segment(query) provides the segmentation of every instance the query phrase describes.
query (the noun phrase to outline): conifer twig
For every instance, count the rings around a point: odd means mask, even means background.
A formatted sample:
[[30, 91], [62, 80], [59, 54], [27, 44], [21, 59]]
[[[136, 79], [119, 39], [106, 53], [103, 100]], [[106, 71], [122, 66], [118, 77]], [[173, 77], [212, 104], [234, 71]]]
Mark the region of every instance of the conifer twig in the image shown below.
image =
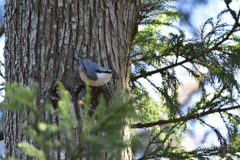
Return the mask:
[[222, 146], [227, 146], [227, 141], [226, 140], [218, 130], [214, 127], [210, 125], [203, 120], [199, 118], [196, 118], [199, 120], [203, 123], [208, 126], [212, 129], [213, 129], [213, 130], [216, 134], [221, 145]]
[[139, 10], [143, 10], [141, 9], [149, 7], [156, 5], [158, 3], [156, 2], [151, 2], [147, 3], [142, 3], [139, 8]]
[[[145, 77], [152, 75], [156, 73], [160, 73], [171, 68], [181, 65], [187, 62], [190, 62], [197, 58], [197, 56], [192, 56], [194, 57], [189, 58], [177, 63], [170, 65], [166, 67], [162, 68], [152, 71], [132, 77], [131, 80], [134, 81], [140, 78]], [[212, 47], [207, 50], [209, 52], [210, 52], [215, 49], [224, 42], [229, 39], [229, 38], [233, 33], [237, 27], [237, 24], [235, 24], [231, 30], [227, 35], [227, 36], [217, 43]], [[141, 58], [136, 59], [138, 60], [134, 60], [137, 61], [141, 59]], [[201, 56], [204, 54], [202, 53], [200, 56]]]
[[142, 61], [149, 59], [149, 58], [144, 57], [140, 57], [140, 58], [131, 59], [131, 62]]
[[166, 67], [162, 68], [152, 71], [145, 73], [143, 74], [145, 75], [141, 74], [137, 76], [132, 77], [131, 80], [136, 80], [140, 78], [149, 76], [156, 73], [160, 73], [171, 68], [181, 65], [187, 62], [189, 62], [196, 58], [197, 57], [191, 57], [191, 58], [183, 60], [183, 61], [170, 65]]
[[139, 61], [143, 59], [142, 57], [140, 58], [131, 59], [132, 62]]
[[3, 131], [0, 131], [0, 141], [4, 140], [4, 138]]
[[4, 23], [0, 26], [0, 37], [4, 34], [5, 30]]
[[141, 123], [133, 124], [132, 123], [131, 128], [141, 128], [150, 127], [158, 125], [162, 125], [166, 124], [175, 123], [183, 121], [186, 121], [194, 119], [208, 115], [213, 113], [226, 112], [226, 111], [240, 108], [240, 105], [236, 106], [230, 107], [229, 108], [225, 108], [211, 109], [205, 112], [195, 114], [187, 116], [174, 119], [164, 120], [160, 120], [156, 122], [147, 123], [143, 124]]

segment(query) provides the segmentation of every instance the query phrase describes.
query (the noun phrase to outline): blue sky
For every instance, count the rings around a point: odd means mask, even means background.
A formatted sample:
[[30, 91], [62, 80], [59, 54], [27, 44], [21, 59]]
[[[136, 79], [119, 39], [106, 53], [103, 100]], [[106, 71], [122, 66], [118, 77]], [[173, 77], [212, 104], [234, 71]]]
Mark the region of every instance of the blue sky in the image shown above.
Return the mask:
[[[205, 146], [209, 147], [212, 145], [219, 145], [219, 143], [216, 135], [211, 128], [207, 127], [203, 127], [200, 123], [194, 123], [190, 121], [188, 122], [192, 127], [192, 129], [189, 133], [186, 139], [183, 140], [183, 144], [187, 149], [191, 150], [196, 148], [200, 146]], [[192, 10], [192, 14], [190, 16], [190, 20], [193, 25], [198, 28], [208, 19], [212, 17], [215, 18], [225, 7], [224, 1], [220, 0], [209, 0], [206, 5], [198, 5]], [[196, 90], [196, 83], [194, 79], [190, 77], [188, 73], [180, 67], [176, 67], [178, 78], [182, 81], [183, 85], [179, 90], [183, 89], [186, 92], [192, 89]], [[222, 120], [218, 114], [213, 114], [208, 116], [204, 119], [207, 123], [215, 127], [225, 136], [227, 132]], [[197, 91], [192, 97], [188, 103], [188, 105], [194, 104], [200, 97], [202, 95]], [[239, 1], [233, 0], [233, 3], [231, 3], [230, 7], [235, 10], [239, 10], [240, 3]], [[149, 77], [155, 84], [159, 84], [159, 79], [161, 79], [159, 75], [154, 75]], [[150, 94], [156, 101], [160, 101], [160, 98], [158, 96], [153, 90], [149, 89]], [[224, 17], [223, 21], [230, 23], [233, 23], [231, 16], [226, 14]], [[150, 84], [144, 79], [140, 79], [141, 82], [149, 88], [152, 88]], [[188, 30], [189, 28], [184, 25], [188, 37], [191, 38], [194, 36]], [[191, 6], [186, 3], [186, 8]], [[208, 88], [209, 92], [211, 89], [209, 86]], [[189, 88], [182, 89], [187, 86]], [[206, 137], [205, 141], [201, 141], [205, 138]], [[148, 69], [151, 70], [151, 68]]]
[[[188, 149], [191, 150], [199, 146], [205, 146], [209, 147], [212, 145], [219, 145], [219, 143], [216, 134], [208, 127], [204, 127], [200, 124], [198, 123], [194, 123], [190, 122], [190, 123], [193, 128], [193, 129], [189, 134], [187, 138], [183, 141], [184, 146]], [[194, 9], [192, 14], [190, 17], [190, 19], [195, 27], [198, 28], [209, 18], [214, 17], [214, 18], [219, 14], [217, 13], [221, 12], [225, 7], [226, 9], [224, 1], [220, 0], [209, 0], [207, 4], [208, 5], [200, 5], [195, 9]], [[219, 130], [223, 135], [224, 136], [226, 136], [227, 132], [226, 128], [225, 128], [222, 120], [219, 115], [220, 114], [213, 114], [208, 116], [204, 119], [208, 124], [209, 124], [213, 126]], [[235, 0], [232, 1], [234, 2], [230, 4], [230, 7], [235, 10], [239, 10], [240, 3]], [[230, 15], [225, 15], [223, 21], [230, 23], [234, 23]], [[198, 99], [200, 95], [199, 94], [195, 94], [190, 101], [190, 103], [195, 103], [197, 98]], [[203, 140], [206, 135], [206, 138], [204, 142], [200, 142]], [[189, 37], [191, 37], [190, 33], [189, 32]]]

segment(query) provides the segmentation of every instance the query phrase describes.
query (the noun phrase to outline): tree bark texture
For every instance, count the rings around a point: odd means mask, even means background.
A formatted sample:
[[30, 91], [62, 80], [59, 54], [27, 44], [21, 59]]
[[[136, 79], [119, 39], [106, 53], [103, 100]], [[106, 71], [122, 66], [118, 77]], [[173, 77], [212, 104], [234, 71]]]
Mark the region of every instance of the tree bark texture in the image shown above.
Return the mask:
[[[85, 91], [85, 85], [80, 79], [78, 71], [79, 61], [74, 53], [79, 52], [86, 57], [105, 67], [112, 69], [115, 73], [108, 84], [99, 88], [94, 88], [92, 94], [93, 98], [92, 102], [93, 110], [97, 104], [97, 100], [93, 97], [98, 97], [99, 93], [103, 92], [108, 101], [116, 91], [117, 87], [127, 88], [129, 67], [130, 44], [134, 35], [133, 30], [136, 30], [140, 3], [140, 0], [30, 0], [6, 0], [5, 9], [5, 48], [4, 52], [5, 62], [5, 70], [6, 82], [11, 83], [17, 82], [22, 85], [32, 87], [35, 82], [39, 83], [39, 93], [37, 99], [37, 104], [40, 109], [44, 104], [50, 101], [55, 106], [58, 99], [57, 81], [61, 81], [66, 89], [69, 91], [73, 98], [73, 104], [70, 115], [80, 121], [81, 121], [83, 113], [82, 107], [78, 105], [77, 100], [84, 99]], [[9, 111], [5, 111], [5, 131], [4, 135], [5, 145], [5, 157], [11, 156], [20, 159], [33, 159], [22, 154], [17, 146], [18, 142], [26, 141], [31, 144], [36, 145], [32, 139], [26, 136], [19, 126], [24, 123], [18, 115]], [[68, 159], [68, 155], [60, 156], [60, 151], [50, 152], [49, 159]], [[128, 149], [122, 152], [121, 159], [131, 159], [131, 151]], [[127, 126], [123, 131], [124, 139], [128, 139], [130, 135], [130, 130]], [[76, 131], [72, 127], [72, 136], [76, 138]], [[64, 135], [58, 138], [64, 140]], [[57, 123], [58, 119], [52, 123]], [[77, 141], [72, 141], [73, 144]]]

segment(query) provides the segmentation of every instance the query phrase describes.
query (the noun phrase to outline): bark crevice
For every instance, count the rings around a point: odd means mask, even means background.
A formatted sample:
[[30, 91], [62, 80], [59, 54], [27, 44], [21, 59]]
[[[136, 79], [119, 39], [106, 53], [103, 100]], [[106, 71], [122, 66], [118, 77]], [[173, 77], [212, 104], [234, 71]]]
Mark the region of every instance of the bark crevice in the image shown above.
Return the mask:
[[[75, 53], [80, 52], [86, 57], [100, 64], [105, 67], [112, 69], [115, 73], [108, 84], [99, 88], [92, 88], [92, 100], [91, 104], [93, 112], [98, 103], [98, 98], [101, 92], [108, 102], [119, 87], [123, 89], [127, 87], [129, 71], [128, 61], [130, 53], [130, 44], [133, 36], [133, 32], [138, 16], [138, 7], [141, 1], [117, 0], [113, 1], [87, 0], [66, 1], [60, 0], [47, 1], [35, 0], [30, 1], [20, 0], [6, 0], [5, 9], [6, 18], [5, 23], [5, 48], [4, 52], [5, 62], [5, 76], [8, 83], [15, 82], [32, 87], [34, 82], [39, 82], [39, 92], [36, 103], [39, 109], [47, 102], [51, 101], [56, 109], [59, 97], [57, 93], [57, 81], [61, 81], [72, 96], [73, 100], [71, 115], [79, 121], [82, 121], [83, 109], [78, 104], [78, 100], [84, 99], [85, 93], [85, 86], [80, 79], [78, 71], [79, 63]], [[29, 139], [19, 127], [23, 122], [17, 114], [7, 111], [5, 113], [5, 129], [4, 133], [5, 139], [5, 153], [6, 157], [10, 156], [22, 159], [33, 159], [22, 155], [17, 147], [13, 148], [19, 141], [27, 141], [36, 146], [34, 141]], [[60, 159], [60, 151], [52, 151], [48, 154], [50, 159]], [[77, 134], [74, 128], [71, 128], [73, 138], [77, 139]], [[131, 155], [126, 150], [124, 159], [130, 159]], [[58, 123], [59, 119], [56, 117], [52, 123]], [[60, 135], [59, 140], [64, 139], [64, 135]], [[65, 151], [65, 159], [69, 158]]]

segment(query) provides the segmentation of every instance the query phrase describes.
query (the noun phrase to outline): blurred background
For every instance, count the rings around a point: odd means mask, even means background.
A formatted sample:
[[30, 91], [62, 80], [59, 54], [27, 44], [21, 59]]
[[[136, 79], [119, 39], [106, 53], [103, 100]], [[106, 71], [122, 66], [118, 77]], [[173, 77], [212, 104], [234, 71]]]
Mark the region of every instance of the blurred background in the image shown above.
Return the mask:
[[[180, 21], [178, 25], [185, 30], [188, 38], [198, 38], [198, 30], [205, 21], [210, 18], [215, 18], [226, 6], [223, 0], [180, 0], [176, 3], [177, 11], [181, 13]], [[207, 126], [203, 127], [200, 123], [197, 123], [192, 121], [188, 121], [188, 123], [192, 129], [187, 132], [187, 136], [182, 140], [182, 145], [190, 151], [202, 146], [206, 147], [210, 147], [213, 145], [219, 145], [219, 142], [215, 132], [211, 128]], [[200, 98], [201, 94], [198, 88], [198, 84], [194, 78], [188, 75], [190, 74], [180, 67], [175, 67], [178, 78], [181, 80], [182, 86], [178, 89], [180, 97], [179, 100], [182, 105], [182, 110], [187, 112], [187, 108], [197, 102]], [[219, 115], [216, 113], [203, 118], [208, 124], [216, 128], [223, 136], [227, 137], [227, 131], [222, 120]], [[136, 156], [136, 158], [140, 158], [145, 148], [148, 143], [148, 139], [151, 134], [144, 129], [137, 129], [136, 134], [143, 139], [143, 140], [139, 146]], [[149, 89], [150, 95], [157, 101], [161, 102], [158, 95], [154, 90]], [[232, 9], [237, 10], [239, 9], [240, 3], [239, 1], [234, 1], [230, 5]], [[157, 81], [162, 78], [160, 78], [157, 74], [152, 76], [148, 78], [157, 85]], [[138, 80], [141, 81], [148, 88], [152, 88], [151, 84], [146, 80], [142, 78]], [[224, 22], [233, 23], [228, 21], [232, 19], [226, 15], [223, 20]], [[205, 86], [210, 93], [213, 89], [209, 86]], [[202, 67], [201, 71], [206, 73], [208, 71]], [[142, 29], [146, 26], [140, 26], [139, 29]]]

